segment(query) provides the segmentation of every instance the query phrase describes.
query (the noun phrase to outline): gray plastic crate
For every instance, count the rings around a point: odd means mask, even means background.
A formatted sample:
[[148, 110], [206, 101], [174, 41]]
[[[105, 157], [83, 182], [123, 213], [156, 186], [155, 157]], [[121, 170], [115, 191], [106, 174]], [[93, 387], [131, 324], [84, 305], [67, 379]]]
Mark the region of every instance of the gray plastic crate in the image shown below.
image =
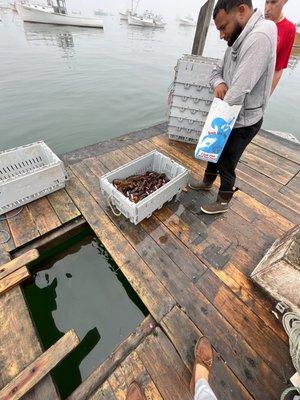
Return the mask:
[[214, 93], [213, 89], [209, 86], [200, 86], [194, 85], [187, 83], [186, 84], [178, 82], [175, 82], [174, 85], [173, 94], [179, 96], [188, 97], [196, 99], [213, 101]]
[[194, 56], [186, 55], [179, 59], [176, 69], [176, 81], [182, 83], [188, 83], [194, 85], [199, 85], [204, 86], [208, 85], [213, 69], [219, 60], [200, 56]]
[[[159, 209], [167, 202], [172, 200], [174, 196], [178, 196], [187, 184], [189, 177], [189, 173], [187, 169], [168, 157], [155, 150], [109, 173], [100, 178], [100, 185], [102, 192], [112, 209], [116, 208], [120, 214], [122, 214], [133, 223], [137, 224], [146, 218], [149, 218], [155, 210]], [[132, 175], [144, 173], [149, 170], [161, 173], [165, 173], [170, 181], [159, 189], [144, 199], [137, 203], [133, 203], [129, 199], [116, 189], [112, 183], [116, 179], [124, 179]]]
[[197, 144], [201, 133], [200, 131], [188, 130], [168, 125], [168, 135], [169, 139], [173, 140], [177, 140], [183, 142], [194, 144]]
[[0, 152], [0, 215], [37, 199], [62, 188], [65, 187], [65, 183], [68, 178], [63, 163], [42, 140], [31, 144], [3, 151]]
[[178, 96], [174, 95], [172, 99], [172, 105], [173, 107], [186, 108], [193, 110], [197, 110], [209, 112], [212, 102], [212, 100], [203, 100], [199, 98], [193, 98], [185, 96]]
[[169, 119], [169, 125], [176, 127], [181, 128], [188, 130], [202, 131], [205, 122], [196, 121], [191, 119], [180, 118], [174, 117], [171, 116]]
[[171, 110], [170, 115], [177, 118], [182, 118], [199, 122], [205, 122], [208, 115], [208, 111], [197, 110], [181, 107], [175, 107], [173, 106]]

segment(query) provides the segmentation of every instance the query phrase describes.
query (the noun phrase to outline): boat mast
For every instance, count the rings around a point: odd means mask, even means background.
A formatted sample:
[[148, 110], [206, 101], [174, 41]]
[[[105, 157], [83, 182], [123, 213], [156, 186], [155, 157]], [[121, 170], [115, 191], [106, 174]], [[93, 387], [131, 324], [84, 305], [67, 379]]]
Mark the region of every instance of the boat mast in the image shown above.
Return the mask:
[[137, 0], [136, 6], [135, 7], [134, 14], [136, 14], [138, 5], [139, 5], [140, 0]]

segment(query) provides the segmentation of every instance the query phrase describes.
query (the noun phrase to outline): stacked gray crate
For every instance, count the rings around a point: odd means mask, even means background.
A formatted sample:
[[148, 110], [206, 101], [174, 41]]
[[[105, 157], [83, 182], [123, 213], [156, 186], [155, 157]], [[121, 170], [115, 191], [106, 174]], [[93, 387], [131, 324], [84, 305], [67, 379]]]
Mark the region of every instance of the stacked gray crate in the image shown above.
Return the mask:
[[175, 78], [171, 94], [172, 98], [169, 115], [168, 134], [170, 139], [175, 140], [192, 143], [197, 143], [213, 100], [213, 91], [209, 84], [211, 74], [214, 67], [219, 60], [200, 56], [184, 55], [178, 62], [175, 71]]

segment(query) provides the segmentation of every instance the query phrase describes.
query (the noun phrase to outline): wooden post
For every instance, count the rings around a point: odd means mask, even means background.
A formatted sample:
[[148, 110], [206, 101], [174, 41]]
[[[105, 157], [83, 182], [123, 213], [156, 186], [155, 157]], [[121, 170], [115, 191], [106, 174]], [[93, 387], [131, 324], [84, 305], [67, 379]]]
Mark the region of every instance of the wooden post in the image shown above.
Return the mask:
[[206, 40], [208, 30], [212, 15], [214, 6], [215, 0], [207, 0], [205, 4], [202, 6], [199, 14], [197, 26], [194, 41], [192, 52], [193, 55], [202, 55], [203, 53], [204, 48]]

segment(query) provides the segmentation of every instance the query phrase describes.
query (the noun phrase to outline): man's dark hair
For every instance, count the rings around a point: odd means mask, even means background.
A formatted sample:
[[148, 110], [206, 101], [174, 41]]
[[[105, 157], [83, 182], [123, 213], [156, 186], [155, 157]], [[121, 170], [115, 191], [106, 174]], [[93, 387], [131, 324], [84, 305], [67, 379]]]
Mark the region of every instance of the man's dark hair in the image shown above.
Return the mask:
[[252, 1], [253, 0], [218, 0], [218, 1], [214, 9], [213, 15], [213, 19], [215, 19], [220, 11], [223, 10], [227, 13], [234, 8], [244, 4], [248, 6], [252, 9], [253, 8]]

